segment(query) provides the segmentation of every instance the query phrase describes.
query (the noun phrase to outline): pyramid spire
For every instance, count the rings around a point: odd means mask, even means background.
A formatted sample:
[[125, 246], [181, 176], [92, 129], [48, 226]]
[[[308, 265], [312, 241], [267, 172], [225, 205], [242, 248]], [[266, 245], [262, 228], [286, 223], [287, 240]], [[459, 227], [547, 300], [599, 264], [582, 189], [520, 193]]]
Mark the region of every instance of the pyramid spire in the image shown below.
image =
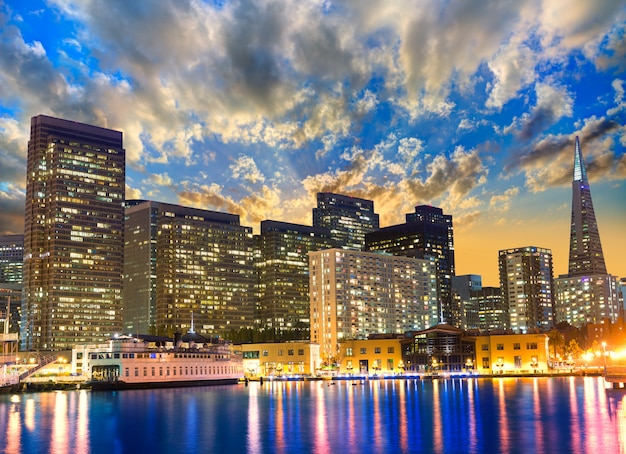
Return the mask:
[[583, 159], [579, 139], [577, 135], [575, 142], [574, 164], [572, 190], [572, 207], [569, 264], [569, 276], [576, 276], [594, 274], [606, 274], [606, 268], [596, 219], [592, 201], [591, 194]]
[[573, 179], [576, 183], [576, 181], [587, 183], [587, 176], [583, 159], [582, 158], [582, 153], [580, 147], [579, 137], [576, 135], [575, 142], [574, 169], [574, 174]]

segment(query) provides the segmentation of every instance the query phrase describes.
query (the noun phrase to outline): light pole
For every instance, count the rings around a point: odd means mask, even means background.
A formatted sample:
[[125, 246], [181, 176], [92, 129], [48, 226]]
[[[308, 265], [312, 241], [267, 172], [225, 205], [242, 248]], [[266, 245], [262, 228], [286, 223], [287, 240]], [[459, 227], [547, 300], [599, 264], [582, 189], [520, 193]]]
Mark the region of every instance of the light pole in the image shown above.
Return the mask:
[[606, 345], [607, 345], [605, 341], [603, 341], [601, 345], [602, 345], [603, 351], [604, 369], [604, 375], [606, 378], [607, 370], [607, 356]]

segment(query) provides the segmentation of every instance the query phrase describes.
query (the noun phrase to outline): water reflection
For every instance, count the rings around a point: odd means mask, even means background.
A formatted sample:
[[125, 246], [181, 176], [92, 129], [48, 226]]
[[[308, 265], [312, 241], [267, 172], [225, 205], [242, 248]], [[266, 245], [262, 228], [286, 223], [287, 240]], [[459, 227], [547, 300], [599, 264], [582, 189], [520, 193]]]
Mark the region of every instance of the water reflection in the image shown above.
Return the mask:
[[[573, 377], [568, 381], [569, 393], [569, 408], [571, 415], [571, 425], [574, 429], [580, 427], [582, 421], [581, 416], [581, 412], [579, 412], [579, 407], [578, 394], [576, 388], [576, 381]], [[572, 452], [582, 452], [583, 447], [582, 444], [581, 433], [574, 430], [571, 437], [572, 443]]]
[[439, 386], [441, 382], [438, 380], [432, 380], [433, 398], [433, 442], [434, 452], [438, 453], [442, 452], [443, 447], [442, 444], [443, 437], [441, 408], [440, 403]]
[[[534, 436], [538, 446], [544, 446], [543, 431], [543, 418], [541, 404], [541, 398], [539, 388], [539, 379], [534, 377], [532, 383], [533, 387], [532, 392], [533, 404], [533, 412], [535, 424], [534, 425]], [[551, 394], [548, 394], [548, 400], [551, 396]]]
[[499, 440], [502, 452], [510, 452], [509, 439], [509, 433], [507, 411], [506, 396], [504, 388], [505, 380], [508, 379], [497, 378], [498, 390], [497, 389], [498, 400], [498, 410], [497, 412], [499, 416], [498, 420], [499, 434]]
[[20, 452], [21, 445], [20, 430], [20, 400], [18, 395], [11, 397], [11, 404], [3, 408], [3, 416], [8, 416], [7, 420], [6, 441], [6, 454], [15, 454]]
[[248, 416], [247, 425], [247, 448], [248, 452], [261, 452], [260, 437], [260, 420], [258, 398], [258, 386], [251, 386], [249, 392], [249, 400], [247, 416]]
[[314, 393], [315, 397], [315, 412], [316, 416], [315, 421], [315, 452], [329, 452], [327, 434], [327, 430], [326, 423], [327, 425], [326, 403], [324, 394], [317, 387], [317, 392]]
[[476, 415], [476, 411], [475, 392], [474, 388], [476, 379], [467, 379], [467, 394], [469, 414], [469, 425], [468, 429], [469, 441], [468, 446], [470, 452], [477, 452], [477, 436], [479, 432], [477, 428]]
[[68, 437], [70, 436], [68, 424], [68, 416], [67, 393], [58, 392], [54, 401], [54, 412], [55, 416], [53, 419], [51, 437], [51, 451], [57, 453], [63, 453], [70, 452], [68, 444]]
[[408, 438], [408, 427], [407, 412], [406, 405], [407, 407], [406, 394], [406, 386], [399, 386], [397, 394], [398, 398], [399, 412], [399, 419], [398, 423], [399, 427], [399, 433], [400, 447], [402, 452], [408, 452], [409, 447]]
[[0, 451], [13, 454], [43, 452], [73, 452], [85, 454], [104, 452], [284, 452], [321, 453], [400, 452], [469, 453], [484, 452], [624, 452], [626, 436], [626, 391], [605, 390], [601, 378], [504, 378], [488, 379], [386, 380], [298, 383], [277, 382], [226, 387], [108, 393], [81, 391], [23, 394], [14, 402], [7, 396], [0, 397]]

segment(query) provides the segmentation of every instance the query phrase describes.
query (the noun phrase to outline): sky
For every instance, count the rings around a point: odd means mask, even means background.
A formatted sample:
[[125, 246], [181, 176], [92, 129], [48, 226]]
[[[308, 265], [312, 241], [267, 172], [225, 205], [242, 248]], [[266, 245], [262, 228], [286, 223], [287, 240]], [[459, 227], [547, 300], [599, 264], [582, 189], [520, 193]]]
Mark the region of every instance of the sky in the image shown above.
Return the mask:
[[626, 277], [626, 3], [622, 0], [399, 0], [393, 1], [253, 0], [136, 0], [0, 0], [0, 234], [23, 232], [27, 143], [31, 116], [44, 114], [123, 131], [126, 154], [126, 196], [238, 214], [242, 223], [258, 232], [260, 220], [270, 219], [311, 225], [317, 191], [334, 192], [373, 200], [382, 227], [401, 223], [417, 204], [435, 205], [453, 216], [456, 274], [480, 274], [485, 286], [498, 286], [498, 250], [528, 246], [552, 249], [555, 276], [567, 273], [574, 138], [579, 135], [609, 273]]

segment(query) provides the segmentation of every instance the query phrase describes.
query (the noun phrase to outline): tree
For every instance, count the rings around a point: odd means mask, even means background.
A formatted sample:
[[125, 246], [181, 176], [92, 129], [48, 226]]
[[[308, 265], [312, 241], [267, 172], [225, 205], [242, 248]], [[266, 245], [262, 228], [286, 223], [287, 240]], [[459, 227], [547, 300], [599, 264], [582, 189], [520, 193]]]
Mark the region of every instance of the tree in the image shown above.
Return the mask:
[[566, 348], [566, 354], [574, 360], [576, 360], [580, 358], [583, 352], [578, 343], [575, 339], [571, 339]]
[[549, 340], [548, 342], [549, 346], [553, 348], [554, 353], [553, 358], [557, 359], [557, 348], [561, 348], [565, 345], [564, 337], [562, 333], [556, 329], [553, 329], [547, 333]]

